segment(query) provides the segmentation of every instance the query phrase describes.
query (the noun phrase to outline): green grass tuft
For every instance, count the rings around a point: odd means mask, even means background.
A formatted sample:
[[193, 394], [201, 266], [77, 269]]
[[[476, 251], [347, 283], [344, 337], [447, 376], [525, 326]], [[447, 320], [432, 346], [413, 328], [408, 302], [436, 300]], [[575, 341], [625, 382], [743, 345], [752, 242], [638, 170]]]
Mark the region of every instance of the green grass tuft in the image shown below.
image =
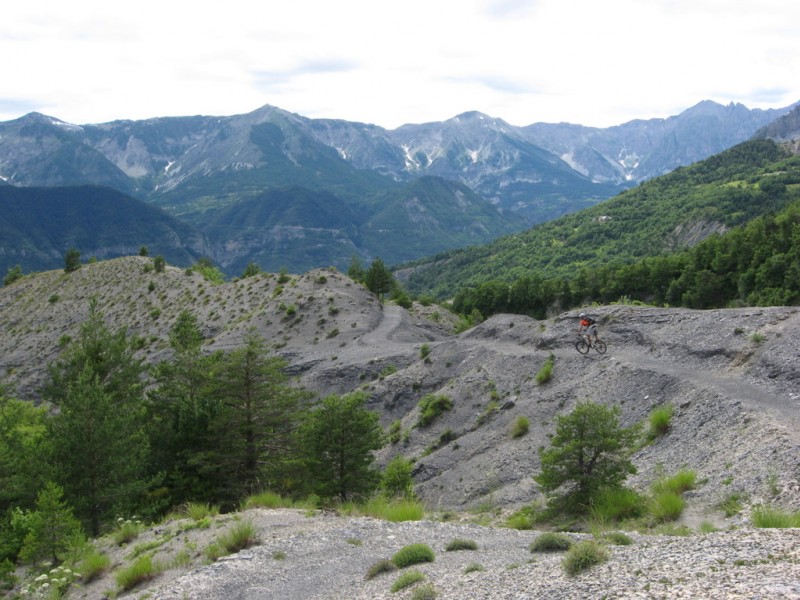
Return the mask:
[[419, 543], [405, 546], [395, 553], [392, 558], [392, 562], [399, 568], [403, 568], [415, 564], [426, 562], [434, 562], [435, 558], [434, 552], [428, 545]]
[[513, 440], [521, 437], [527, 434], [529, 430], [529, 419], [524, 416], [519, 416], [514, 422], [511, 428], [510, 434]]
[[415, 570], [411, 570], [401, 574], [393, 583], [391, 587], [391, 592], [394, 593], [425, 579], [425, 576], [419, 571]]
[[672, 405], [664, 405], [655, 408], [650, 414], [648, 419], [650, 427], [649, 432], [649, 437], [651, 440], [664, 435], [671, 429], [671, 420], [673, 415], [674, 409]]
[[434, 586], [430, 583], [426, 583], [419, 586], [414, 589], [411, 596], [411, 600], [433, 600], [438, 597], [438, 592]]
[[576, 575], [596, 565], [601, 564], [607, 560], [609, 555], [607, 549], [603, 546], [593, 541], [582, 541], [572, 546], [567, 552], [562, 561], [562, 565], [566, 573], [571, 576]]
[[108, 556], [92, 549], [82, 560], [79, 565], [79, 571], [81, 574], [81, 579], [83, 583], [88, 583], [100, 577], [109, 569], [111, 562]]
[[448, 543], [445, 548], [445, 551], [477, 550], [478, 546], [476, 542], [472, 540], [456, 538]]
[[187, 517], [195, 521], [200, 521], [204, 519], [216, 516], [219, 514], [220, 508], [218, 505], [211, 505], [207, 503], [189, 502], [184, 505], [183, 510]]
[[111, 536], [116, 545], [122, 545], [128, 543], [137, 538], [139, 534], [143, 531], [143, 524], [138, 519], [125, 519], [119, 518], [116, 527], [112, 532]]
[[382, 559], [377, 562], [371, 566], [365, 577], [368, 580], [372, 579], [380, 574], [397, 570], [397, 566], [390, 560], [386, 559]]
[[129, 566], [119, 571], [116, 576], [116, 582], [121, 591], [127, 591], [132, 589], [141, 583], [151, 579], [160, 573], [160, 567], [152, 561], [152, 557], [148, 555], [144, 555], [139, 557]]
[[645, 497], [633, 490], [623, 487], [605, 488], [592, 499], [590, 510], [593, 518], [600, 523], [615, 522], [639, 517], [647, 512], [647, 501]]
[[540, 385], [549, 382], [552, 378], [555, 356], [551, 353], [541, 368], [538, 372], [535, 377], [536, 382]]
[[602, 540], [610, 544], [615, 545], [633, 545], [633, 540], [629, 536], [622, 532], [617, 532], [607, 532], [602, 535]]
[[687, 491], [694, 489], [696, 484], [696, 475], [694, 471], [683, 469], [672, 476], [667, 478], [662, 478], [655, 482], [652, 487], [654, 493], [667, 492], [671, 492], [675, 494], [680, 495]]
[[277, 508], [287, 508], [292, 507], [292, 502], [283, 498], [279, 494], [269, 491], [264, 491], [247, 497], [243, 503], [243, 509], [260, 508], [268, 508], [272, 509]]
[[426, 394], [418, 403], [420, 414], [416, 425], [421, 428], [425, 427], [431, 423], [436, 417], [452, 409], [453, 403], [451, 399], [445, 395]]
[[753, 509], [751, 516], [751, 520], [754, 526], [760, 528], [800, 528], [800, 512], [791, 513], [783, 511], [779, 509], [767, 506], [760, 506]]
[[548, 552], [567, 551], [573, 544], [573, 540], [565, 534], [553, 532], [546, 532], [541, 534], [531, 543], [530, 552]]
[[377, 496], [372, 498], [362, 506], [355, 508], [355, 512], [360, 512], [365, 515], [393, 522], [416, 521], [423, 519], [425, 514], [424, 506], [419, 502], [415, 500], [406, 498], [400, 498], [388, 499], [382, 496]]
[[474, 562], [467, 565], [464, 570], [464, 575], [472, 572], [478, 572], [487, 570], [481, 564]]
[[671, 491], [663, 491], [655, 494], [651, 502], [651, 506], [650, 511], [656, 522], [675, 521], [681, 514], [686, 503], [681, 496]]

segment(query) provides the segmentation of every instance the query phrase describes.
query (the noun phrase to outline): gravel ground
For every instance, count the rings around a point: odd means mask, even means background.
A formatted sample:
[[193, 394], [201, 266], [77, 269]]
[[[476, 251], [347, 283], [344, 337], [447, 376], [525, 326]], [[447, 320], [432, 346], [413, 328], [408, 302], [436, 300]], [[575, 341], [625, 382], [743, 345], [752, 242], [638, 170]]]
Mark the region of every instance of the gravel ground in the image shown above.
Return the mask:
[[[386, 572], [368, 581], [365, 577], [371, 566], [409, 544], [425, 543], [435, 552], [435, 561], [405, 568], [419, 570], [441, 599], [534, 599], [615, 598], [800, 599], [800, 529], [772, 530], [742, 529], [681, 537], [630, 535], [634, 543], [627, 546], [609, 546], [609, 561], [576, 576], [567, 576], [561, 564], [563, 553], [531, 553], [530, 544], [541, 533], [465, 523], [427, 521], [394, 523], [368, 518], [353, 518], [322, 514], [308, 516], [304, 511], [255, 509], [244, 514], [259, 530], [260, 544], [212, 564], [177, 576], [166, 573], [130, 597], [166, 600], [259, 599], [318, 599], [367, 600], [412, 598], [414, 586], [392, 593], [391, 586], [402, 571]], [[476, 541], [478, 548], [473, 551], [444, 551], [447, 544], [456, 538]], [[467, 566], [477, 562], [484, 570], [465, 573]], [[589, 534], [569, 534], [575, 540], [591, 538]]]

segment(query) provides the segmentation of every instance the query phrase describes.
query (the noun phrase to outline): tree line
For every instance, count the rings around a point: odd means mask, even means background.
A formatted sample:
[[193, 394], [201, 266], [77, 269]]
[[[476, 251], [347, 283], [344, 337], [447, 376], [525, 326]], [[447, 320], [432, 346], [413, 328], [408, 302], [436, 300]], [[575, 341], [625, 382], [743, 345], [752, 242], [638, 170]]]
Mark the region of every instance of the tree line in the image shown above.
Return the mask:
[[529, 315], [541, 319], [554, 312], [592, 303], [637, 302], [702, 309], [743, 306], [800, 305], [800, 201], [795, 201], [779, 212], [758, 217], [721, 235], [715, 234], [690, 249], [671, 254], [645, 258], [628, 264], [612, 264], [593, 268], [577, 267], [571, 277], [562, 276], [545, 278], [534, 273], [523, 275], [511, 283], [495, 279], [458, 291], [453, 302], [454, 311], [463, 315], [485, 318], [493, 314], [506, 312]]
[[315, 497], [320, 501], [353, 499], [376, 491], [382, 477], [374, 463], [374, 452], [385, 443], [377, 414], [365, 408], [366, 396], [361, 392], [318, 399], [292, 382], [284, 372], [285, 360], [267, 353], [264, 341], [254, 332], [247, 333], [241, 346], [230, 351], [202, 352], [203, 340], [195, 315], [187, 311], [180, 313], [169, 333], [172, 357], [149, 368], [134, 355], [138, 342], [123, 329], [110, 330], [92, 299], [88, 318], [58, 360], [49, 365], [40, 406], [13, 398], [9, 389], [0, 389], [0, 562], [44, 558], [55, 549], [37, 546], [34, 523], [47, 511], [62, 525], [69, 523], [72, 514], [82, 530], [95, 536], [111, 526], [117, 518], [153, 519], [187, 502], [205, 502], [233, 510], [245, 496], [265, 490], [297, 498]]

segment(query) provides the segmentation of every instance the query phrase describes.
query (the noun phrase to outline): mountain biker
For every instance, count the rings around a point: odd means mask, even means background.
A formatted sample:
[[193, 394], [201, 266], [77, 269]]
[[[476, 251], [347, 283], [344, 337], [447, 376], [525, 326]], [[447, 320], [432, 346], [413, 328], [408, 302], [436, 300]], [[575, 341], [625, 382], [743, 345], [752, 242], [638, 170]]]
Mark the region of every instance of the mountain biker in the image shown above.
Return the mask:
[[580, 320], [579, 333], [587, 342], [590, 346], [592, 345], [591, 338], [593, 335], [595, 342], [598, 341], [598, 330], [596, 321], [582, 312], [579, 315]]

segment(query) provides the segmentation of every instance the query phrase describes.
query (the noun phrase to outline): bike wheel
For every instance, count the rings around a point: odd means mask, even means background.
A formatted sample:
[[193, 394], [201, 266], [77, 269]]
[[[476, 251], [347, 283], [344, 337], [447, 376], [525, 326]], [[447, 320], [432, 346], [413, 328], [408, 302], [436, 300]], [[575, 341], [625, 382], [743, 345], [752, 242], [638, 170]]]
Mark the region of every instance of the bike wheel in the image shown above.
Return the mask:
[[583, 339], [579, 339], [575, 344], [576, 349], [579, 353], [583, 354], [587, 354], [590, 348], [588, 343]]
[[594, 347], [596, 351], [600, 354], [605, 354], [607, 349], [606, 343], [600, 340], [598, 340], [594, 342]]

